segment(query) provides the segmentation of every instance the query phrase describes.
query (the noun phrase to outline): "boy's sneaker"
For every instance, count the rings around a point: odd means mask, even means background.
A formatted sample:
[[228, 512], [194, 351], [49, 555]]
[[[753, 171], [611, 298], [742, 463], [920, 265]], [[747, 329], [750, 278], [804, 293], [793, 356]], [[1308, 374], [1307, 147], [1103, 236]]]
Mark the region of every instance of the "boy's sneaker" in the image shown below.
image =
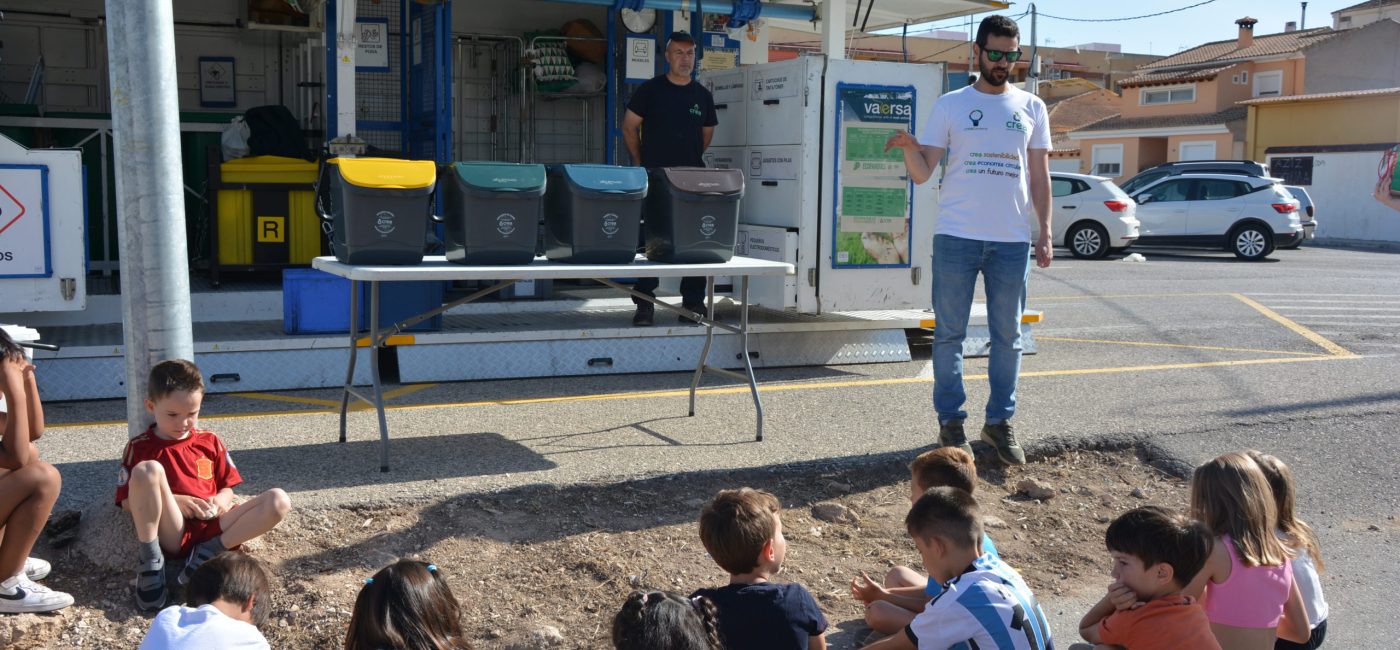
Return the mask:
[[178, 583], [183, 586], [188, 584], [194, 572], [204, 563], [224, 550], [217, 537], [199, 544], [193, 548], [185, 565], [178, 577]]
[[156, 611], [165, 607], [168, 597], [165, 566], [163, 562], [156, 568], [152, 569], [142, 564], [137, 573], [135, 591], [136, 604], [141, 611]]
[[1022, 465], [1026, 463], [1024, 451], [1016, 441], [1012, 425], [1008, 420], [997, 424], [987, 424], [982, 428], [981, 435], [982, 441], [994, 447], [999, 457], [1005, 464]]
[[71, 595], [53, 590], [30, 580], [22, 573], [0, 583], [0, 613], [39, 613], [56, 611], [72, 605], [74, 601]]
[[972, 455], [972, 450], [971, 446], [967, 440], [964, 431], [963, 420], [957, 419], [940, 424], [939, 430], [938, 441], [940, 447], [958, 447]]
[[632, 322], [633, 326], [642, 327], [648, 327], [653, 325], [655, 308], [650, 302], [643, 302], [636, 305], [636, 311], [633, 317]]
[[38, 581], [48, 576], [51, 571], [51, 564], [43, 559], [34, 557], [28, 557], [24, 565], [23, 573], [30, 581]]

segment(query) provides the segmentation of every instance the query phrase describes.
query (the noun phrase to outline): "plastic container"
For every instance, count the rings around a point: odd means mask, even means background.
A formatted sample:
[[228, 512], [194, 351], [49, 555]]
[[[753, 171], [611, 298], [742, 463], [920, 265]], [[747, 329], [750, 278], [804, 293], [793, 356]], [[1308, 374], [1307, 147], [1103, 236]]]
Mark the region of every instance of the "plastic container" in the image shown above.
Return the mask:
[[214, 236], [217, 243], [216, 265], [243, 269], [294, 264], [307, 264], [322, 252], [323, 238], [319, 219], [315, 211], [313, 185], [316, 181], [317, 163], [299, 159], [271, 156], [258, 156], [227, 161], [218, 165], [217, 216]]
[[[288, 334], [348, 334], [350, 280], [314, 269], [287, 269], [283, 271], [284, 332]], [[444, 283], [437, 281], [380, 283], [380, 324], [382, 328], [442, 305]], [[357, 331], [366, 331], [369, 325], [369, 283], [361, 283], [357, 314]], [[439, 331], [443, 325], [440, 314], [404, 330], [411, 332]]]
[[456, 162], [441, 168], [439, 176], [443, 202], [446, 259], [451, 262], [470, 265], [527, 265], [535, 258], [546, 184], [546, 171], [544, 165], [483, 162]]
[[549, 167], [549, 191], [546, 195], [545, 253], [550, 260], [568, 263], [595, 264], [626, 264], [634, 261], [640, 234], [641, 211], [647, 192], [647, 174], [642, 168], [599, 165], [566, 164]]
[[374, 158], [332, 158], [323, 166], [317, 195], [319, 216], [331, 222], [331, 249], [335, 257], [343, 263], [361, 265], [414, 265], [422, 262], [427, 224], [431, 215], [432, 196], [436, 179], [436, 167], [433, 162]]
[[659, 262], [689, 264], [728, 262], [733, 256], [737, 238], [740, 201], [744, 192], [744, 176], [741, 170], [686, 167], [650, 169], [650, 181], [645, 213], [644, 230], [645, 253], [648, 259]]
[[275, 156], [255, 156], [230, 160], [220, 165], [221, 180], [225, 183], [270, 184], [299, 184], [308, 185], [316, 182], [318, 167], [317, 162], [294, 158]]

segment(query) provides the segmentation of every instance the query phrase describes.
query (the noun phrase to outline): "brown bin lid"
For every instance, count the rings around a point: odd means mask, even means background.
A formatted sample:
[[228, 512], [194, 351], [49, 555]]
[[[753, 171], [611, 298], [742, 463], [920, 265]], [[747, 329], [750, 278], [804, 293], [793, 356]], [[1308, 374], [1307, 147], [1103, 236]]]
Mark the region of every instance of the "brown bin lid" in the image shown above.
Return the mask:
[[729, 196], [742, 194], [744, 190], [744, 177], [741, 170], [733, 169], [720, 169], [693, 167], [671, 167], [662, 170], [671, 186], [680, 191], [692, 194]]

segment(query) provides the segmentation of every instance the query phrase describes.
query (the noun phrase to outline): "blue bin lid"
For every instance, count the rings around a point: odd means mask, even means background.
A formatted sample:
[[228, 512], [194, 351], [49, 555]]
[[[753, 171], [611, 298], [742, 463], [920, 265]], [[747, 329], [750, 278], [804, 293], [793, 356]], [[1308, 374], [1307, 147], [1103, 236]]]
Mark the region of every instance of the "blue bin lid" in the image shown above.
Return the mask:
[[492, 162], [454, 162], [451, 167], [461, 181], [470, 188], [491, 191], [540, 191], [546, 186], [546, 168], [539, 164], [504, 163]]
[[596, 192], [621, 193], [645, 193], [648, 186], [647, 172], [644, 168], [585, 164], [565, 164], [560, 166], [567, 179], [579, 188]]

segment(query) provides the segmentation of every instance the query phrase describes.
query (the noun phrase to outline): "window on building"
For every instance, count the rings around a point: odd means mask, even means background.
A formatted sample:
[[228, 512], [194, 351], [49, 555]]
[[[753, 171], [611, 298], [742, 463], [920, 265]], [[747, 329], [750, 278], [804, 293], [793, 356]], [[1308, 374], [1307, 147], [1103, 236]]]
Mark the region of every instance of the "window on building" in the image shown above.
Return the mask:
[[1276, 96], [1281, 95], [1283, 74], [1281, 70], [1261, 72], [1254, 75], [1254, 89], [1253, 96], [1257, 97]]
[[1151, 105], [1195, 102], [1195, 84], [1185, 86], [1149, 89], [1143, 89], [1141, 96], [1141, 105]]
[[1122, 175], [1123, 144], [1113, 144], [1111, 145], [1092, 145], [1092, 173], [1099, 176], [1114, 177]]

